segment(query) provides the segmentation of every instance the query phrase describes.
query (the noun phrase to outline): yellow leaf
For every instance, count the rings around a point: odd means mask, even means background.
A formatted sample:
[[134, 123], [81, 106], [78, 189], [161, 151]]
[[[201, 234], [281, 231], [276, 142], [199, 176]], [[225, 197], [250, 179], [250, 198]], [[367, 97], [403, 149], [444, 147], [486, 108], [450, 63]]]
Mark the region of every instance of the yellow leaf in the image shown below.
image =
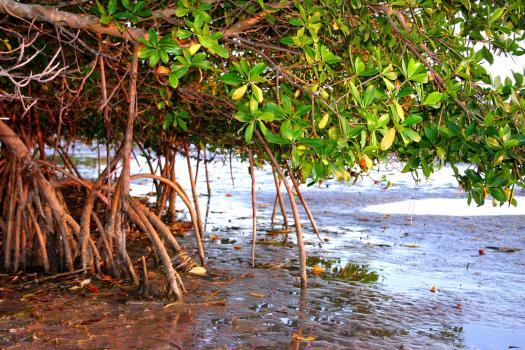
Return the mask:
[[381, 150], [385, 151], [391, 147], [395, 138], [396, 133], [396, 129], [394, 128], [390, 128], [384, 136], [381, 142]]
[[321, 89], [320, 94], [320, 95], [323, 99], [327, 99], [329, 98], [329, 94], [328, 93], [325, 89]]
[[190, 274], [198, 276], [205, 276], [207, 272], [207, 270], [205, 268], [198, 266], [194, 267], [189, 271]]
[[237, 100], [241, 99], [243, 97], [247, 90], [248, 86], [248, 84], [246, 84], [238, 88], [234, 91], [232, 95], [232, 99]]
[[220, 237], [215, 235], [210, 235], [209, 239], [210, 237], [210, 241], [211, 240], [213, 241], [220, 240]]
[[322, 129], [326, 126], [330, 118], [330, 115], [327, 113], [326, 112], [323, 116], [323, 117], [319, 123], [319, 128]]
[[250, 292], [250, 295], [254, 297], [260, 298], [264, 298], [265, 295], [260, 293], [252, 292]]
[[434, 285], [430, 290], [432, 293], [435, 293], [439, 291], [439, 288], [438, 287]]
[[12, 46], [10, 44], [8, 39], [4, 39], [3, 42], [4, 40], [4, 44], [9, 51], [13, 50], [12, 49]]
[[365, 154], [363, 158], [364, 158], [366, 166], [367, 169], [371, 169], [373, 166], [373, 161], [368, 157], [369, 156]]
[[193, 55], [200, 49], [201, 45], [202, 44], [194, 44], [189, 47], [190, 54], [191, 53]]
[[317, 265], [312, 268], [312, 272], [314, 275], [318, 275], [324, 272], [325, 270], [326, 269], [318, 265]]
[[335, 30], [339, 30], [339, 26], [337, 22], [333, 22], [332, 24], [332, 28]]
[[403, 108], [399, 104], [397, 101], [394, 101], [394, 104], [398, 115], [401, 120], [404, 121], [405, 117]]

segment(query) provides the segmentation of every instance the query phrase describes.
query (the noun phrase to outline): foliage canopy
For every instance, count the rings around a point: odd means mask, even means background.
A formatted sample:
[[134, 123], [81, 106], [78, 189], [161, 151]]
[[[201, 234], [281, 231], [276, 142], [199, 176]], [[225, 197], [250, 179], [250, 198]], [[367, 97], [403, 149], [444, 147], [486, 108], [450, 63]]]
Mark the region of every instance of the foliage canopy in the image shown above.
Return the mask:
[[[58, 17], [53, 20], [36, 11], [24, 16], [16, 10], [14, 1], [1, 0], [0, 12], [43, 20], [62, 28], [55, 33], [46, 26], [27, 54], [41, 50], [30, 66], [15, 67], [15, 61], [4, 61], [0, 76], [4, 101], [15, 103], [31, 93], [40, 99], [35, 108], [48, 109], [70, 128], [71, 135], [89, 139], [106, 137], [107, 128], [112, 128], [113, 139], [118, 136], [127, 97], [120, 84], [129, 67], [129, 45], [138, 41], [140, 59], [138, 104], [139, 108], [135, 138], [158, 152], [168, 135], [189, 136], [193, 143], [215, 148], [258, 148], [254, 134], [260, 132], [272, 146], [280, 162], [289, 162], [305, 181], [317, 182], [332, 177], [347, 180], [357, 172], [367, 172], [376, 162], [394, 156], [406, 162], [405, 171], [420, 171], [428, 177], [439, 164], [464, 162], [474, 165], [462, 174], [454, 167], [462, 187], [469, 192], [469, 199], [481, 205], [489, 194], [498, 202], [514, 202], [512, 195], [514, 186], [524, 186], [525, 106], [523, 71], [503, 80], [489, 76], [486, 66], [496, 63], [501, 55], [523, 56], [525, 2], [521, 1], [417, 0], [373, 1], [349, 0], [297, 1], [143, 1], [117, 0], [89, 2], [59, 3], [52, 0], [39, 2], [47, 12], [59, 4], [61, 14], [77, 15], [90, 24], [79, 21], [79, 40], [69, 44], [61, 42], [74, 35]], [[108, 103], [112, 125], [105, 122], [100, 106], [100, 75], [94, 69], [94, 62], [101, 57], [111, 68], [107, 76], [108, 88], [114, 92]], [[33, 79], [23, 87], [16, 77], [58, 62], [53, 54], [61, 49], [65, 71], [44, 82]], [[1, 34], [2, 56], [7, 57], [29, 39], [7, 29]], [[78, 103], [64, 112], [64, 75]], [[13, 28], [28, 24], [12, 17], [3, 21]], [[55, 126], [54, 132], [59, 128], [57, 121], [42, 112], [39, 117]], [[61, 103], [52, 103], [54, 95]]]

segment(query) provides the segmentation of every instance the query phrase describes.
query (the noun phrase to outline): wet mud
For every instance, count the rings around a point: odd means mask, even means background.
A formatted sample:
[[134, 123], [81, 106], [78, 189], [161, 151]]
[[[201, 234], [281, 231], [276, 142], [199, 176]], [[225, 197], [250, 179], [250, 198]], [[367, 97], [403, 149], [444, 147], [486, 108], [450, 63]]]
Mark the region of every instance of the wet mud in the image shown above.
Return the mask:
[[[256, 267], [251, 269], [251, 206], [249, 184], [246, 164], [234, 163], [235, 188], [231, 186], [229, 166], [216, 163], [212, 169], [212, 193], [207, 228], [206, 250], [209, 275], [202, 277], [186, 275], [184, 279], [188, 291], [184, 304], [169, 304], [170, 300], [142, 300], [131, 295], [129, 289], [108, 278], [92, 276], [90, 286], [71, 289], [85, 277], [72, 276], [57, 283], [48, 282], [23, 288], [7, 287], [0, 288], [0, 348], [11, 349], [364, 349], [492, 349], [525, 348], [525, 215], [473, 216], [413, 215], [409, 207], [405, 214], [390, 215], [365, 211], [369, 205], [425, 198], [464, 198], [450, 179], [414, 187], [413, 183], [399, 178], [387, 192], [365, 181], [353, 187], [336, 183], [329, 183], [304, 189], [304, 194], [322, 232], [323, 242], [314, 235], [303, 211], [302, 215], [309, 260], [309, 286], [307, 290], [299, 289], [298, 266], [293, 227], [286, 245], [282, 245], [281, 218], [273, 228], [270, 221], [274, 196], [271, 174], [262, 169], [257, 172], [258, 236]], [[143, 182], [134, 185], [136, 195], [151, 193], [151, 184]], [[193, 241], [191, 234], [181, 239], [182, 244], [192, 247]], [[198, 183], [201, 192], [207, 191], [202, 178]], [[201, 196], [201, 206], [208, 202], [208, 196]], [[4, 282], [13, 277], [2, 276]]]

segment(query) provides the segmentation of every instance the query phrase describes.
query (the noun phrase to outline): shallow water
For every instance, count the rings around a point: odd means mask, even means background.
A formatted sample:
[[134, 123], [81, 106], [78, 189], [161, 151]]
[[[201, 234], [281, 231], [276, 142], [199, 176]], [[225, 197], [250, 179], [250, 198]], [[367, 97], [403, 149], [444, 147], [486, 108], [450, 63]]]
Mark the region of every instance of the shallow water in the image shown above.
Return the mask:
[[[35, 296], [39, 306], [27, 316], [22, 302], [10, 302], [17, 294], [0, 296], [0, 311], [8, 317], [0, 317], [0, 347], [31, 348], [126, 348], [171, 349], [177, 346], [186, 349], [288, 349], [506, 349], [510, 347], [525, 348], [525, 233], [525, 206], [518, 215], [476, 216], [419, 215], [418, 201], [430, 198], [467, 199], [457, 189], [449, 169], [445, 169], [429, 182], [415, 187], [409, 177], [391, 171], [394, 186], [385, 192], [366, 180], [352, 187], [333, 182], [304, 189], [304, 194], [327, 242], [318, 242], [303, 212], [302, 216], [309, 259], [310, 283], [306, 292], [299, 289], [295, 240], [292, 231], [287, 247], [279, 244], [283, 236], [267, 236], [274, 197], [273, 178], [266, 169], [257, 170], [258, 238], [266, 240], [257, 244], [257, 268], [250, 268], [251, 207], [247, 165], [235, 161], [233, 165], [234, 188], [231, 183], [229, 165], [216, 162], [210, 166], [212, 194], [206, 235], [221, 239], [206, 241], [208, 264], [213, 277], [200, 278], [187, 276], [188, 295], [186, 301], [195, 305], [163, 308], [162, 303], [126, 301], [125, 297], [110, 297], [76, 294], [72, 297], [59, 290], [49, 292], [53, 297]], [[369, 212], [375, 205], [398, 202], [408, 200], [406, 209], [396, 204], [397, 214]], [[132, 192], [138, 196], [153, 190], [150, 181], [136, 181]], [[185, 162], [182, 158], [177, 164], [177, 176], [187, 185]], [[198, 186], [201, 192], [207, 191], [201, 167]], [[225, 300], [225, 306], [208, 306], [202, 302]], [[311, 270], [316, 265], [326, 270], [315, 277]], [[313, 341], [293, 340], [294, 333], [306, 338], [315, 337]], [[189, 235], [180, 242], [191, 247], [194, 240]], [[516, 250], [513, 254], [495, 248], [510, 247]], [[81, 156], [88, 158], [94, 155], [81, 148]], [[205, 208], [208, 197], [201, 195], [201, 205]], [[32, 314], [46, 311], [46, 316], [39, 318]], [[132, 172], [147, 171], [136, 165]], [[479, 255], [479, 249], [485, 249], [486, 255]]]

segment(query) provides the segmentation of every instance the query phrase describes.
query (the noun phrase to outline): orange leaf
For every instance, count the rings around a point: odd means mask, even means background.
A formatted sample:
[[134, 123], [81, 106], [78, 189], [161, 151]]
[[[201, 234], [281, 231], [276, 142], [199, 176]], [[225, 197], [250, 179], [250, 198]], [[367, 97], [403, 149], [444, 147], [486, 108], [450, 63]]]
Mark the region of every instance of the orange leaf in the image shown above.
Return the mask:
[[99, 293], [100, 291], [98, 287], [93, 284], [89, 284], [87, 287], [87, 290], [88, 288], [89, 292], [94, 293]]
[[171, 73], [169, 72], [171, 72], [169, 68], [164, 66], [159, 66], [156, 71], [157, 74], [160, 75], [166, 75]]
[[295, 333], [293, 333], [293, 340], [296, 341], [304, 341], [308, 342], [313, 341], [317, 338], [314, 336], [303, 336], [299, 334]]
[[325, 268], [324, 268], [321, 266], [317, 265], [313, 267], [312, 271], [314, 275], [318, 275], [324, 272], [325, 272]]

